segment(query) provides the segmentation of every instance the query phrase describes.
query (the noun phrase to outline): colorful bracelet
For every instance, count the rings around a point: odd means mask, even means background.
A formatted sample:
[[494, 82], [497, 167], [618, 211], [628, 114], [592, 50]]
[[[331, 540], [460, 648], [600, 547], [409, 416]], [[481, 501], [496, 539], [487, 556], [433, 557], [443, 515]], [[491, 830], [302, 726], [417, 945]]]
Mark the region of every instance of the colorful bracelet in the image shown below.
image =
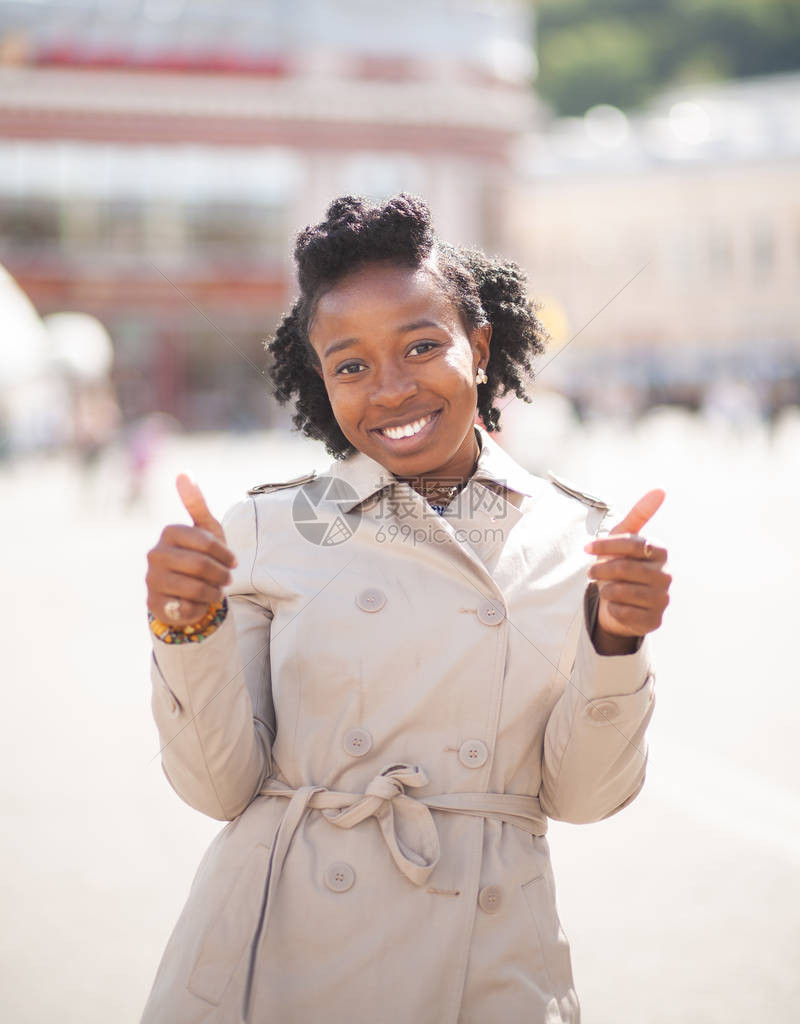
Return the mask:
[[148, 620], [151, 632], [163, 642], [171, 644], [198, 643], [214, 633], [225, 619], [227, 614], [227, 597], [222, 602], [211, 605], [205, 616], [195, 623], [182, 627], [173, 627], [156, 618], [152, 613], [148, 611]]

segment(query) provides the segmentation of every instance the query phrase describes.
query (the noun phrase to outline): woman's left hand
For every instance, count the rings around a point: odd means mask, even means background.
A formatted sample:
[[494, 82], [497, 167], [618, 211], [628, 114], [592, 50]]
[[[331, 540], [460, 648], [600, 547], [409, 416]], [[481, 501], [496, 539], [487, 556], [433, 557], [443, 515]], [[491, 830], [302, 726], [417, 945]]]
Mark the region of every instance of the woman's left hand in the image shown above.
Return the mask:
[[630, 640], [620, 638], [638, 638], [658, 628], [669, 601], [668, 592], [672, 577], [663, 570], [668, 555], [666, 549], [650, 544], [638, 533], [659, 508], [666, 496], [663, 490], [652, 490], [642, 497], [607, 537], [599, 538], [586, 545], [585, 550], [599, 558], [588, 570], [589, 579], [598, 582], [599, 600], [594, 642], [600, 653], [623, 653], [630, 649]]

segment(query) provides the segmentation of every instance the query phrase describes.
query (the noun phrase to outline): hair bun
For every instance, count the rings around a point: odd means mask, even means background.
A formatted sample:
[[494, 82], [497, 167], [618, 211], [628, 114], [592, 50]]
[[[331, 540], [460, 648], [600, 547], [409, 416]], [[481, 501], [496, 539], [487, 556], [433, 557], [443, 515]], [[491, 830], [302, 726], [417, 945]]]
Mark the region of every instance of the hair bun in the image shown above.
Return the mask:
[[398, 253], [427, 257], [434, 247], [434, 238], [430, 209], [423, 199], [407, 193], [400, 193], [390, 199], [376, 211], [376, 220], [397, 247]]
[[346, 195], [337, 198], [330, 204], [326, 212], [326, 224], [331, 228], [355, 225], [362, 219], [367, 205], [362, 197], [350, 195]]
[[409, 220], [429, 228], [431, 227], [431, 216], [429, 207], [423, 199], [405, 192], [401, 192], [387, 200], [380, 210], [379, 220], [386, 220], [394, 219]]

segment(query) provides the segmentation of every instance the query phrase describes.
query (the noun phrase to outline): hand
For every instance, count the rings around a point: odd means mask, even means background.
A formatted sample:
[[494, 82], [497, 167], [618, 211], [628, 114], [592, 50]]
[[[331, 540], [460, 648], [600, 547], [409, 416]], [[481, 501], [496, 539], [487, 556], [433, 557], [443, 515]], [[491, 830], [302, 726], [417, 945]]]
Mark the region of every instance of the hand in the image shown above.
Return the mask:
[[600, 557], [588, 570], [589, 579], [597, 581], [599, 592], [598, 612], [593, 640], [600, 653], [625, 653], [633, 649], [630, 641], [619, 638], [638, 638], [658, 628], [669, 601], [668, 592], [672, 577], [662, 569], [667, 559], [667, 550], [647, 543], [638, 533], [660, 507], [665, 497], [664, 491], [656, 489], [645, 494], [607, 537], [596, 539], [585, 547], [586, 552]]
[[[180, 474], [176, 481], [179, 496], [194, 525], [173, 524], [165, 527], [156, 546], [148, 552], [148, 569], [146, 580], [148, 591], [148, 609], [158, 619], [174, 627], [189, 625], [201, 620], [211, 605], [222, 600], [222, 588], [231, 582], [230, 569], [238, 563], [227, 546], [222, 526], [211, 514], [199, 487], [184, 474]], [[179, 600], [178, 616], [169, 616], [165, 608], [166, 602]]]

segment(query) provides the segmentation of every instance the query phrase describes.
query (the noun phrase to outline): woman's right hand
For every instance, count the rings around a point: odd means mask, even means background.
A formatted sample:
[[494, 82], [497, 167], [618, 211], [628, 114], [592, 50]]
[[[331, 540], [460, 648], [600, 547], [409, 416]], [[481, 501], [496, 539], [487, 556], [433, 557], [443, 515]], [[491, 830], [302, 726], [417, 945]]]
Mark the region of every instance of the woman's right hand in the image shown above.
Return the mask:
[[[211, 605], [222, 600], [224, 587], [231, 582], [230, 569], [237, 565], [235, 557], [226, 544], [222, 525], [211, 515], [199, 487], [184, 474], [179, 474], [176, 483], [181, 500], [192, 519], [193, 525], [172, 524], [165, 527], [156, 546], [148, 552], [148, 571], [146, 576], [148, 609], [157, 619], [174, 627], [189, 625], [201, 620]], [[165, 609], [166, 602], [180, 600], [179, 617], [168, 616]]]

